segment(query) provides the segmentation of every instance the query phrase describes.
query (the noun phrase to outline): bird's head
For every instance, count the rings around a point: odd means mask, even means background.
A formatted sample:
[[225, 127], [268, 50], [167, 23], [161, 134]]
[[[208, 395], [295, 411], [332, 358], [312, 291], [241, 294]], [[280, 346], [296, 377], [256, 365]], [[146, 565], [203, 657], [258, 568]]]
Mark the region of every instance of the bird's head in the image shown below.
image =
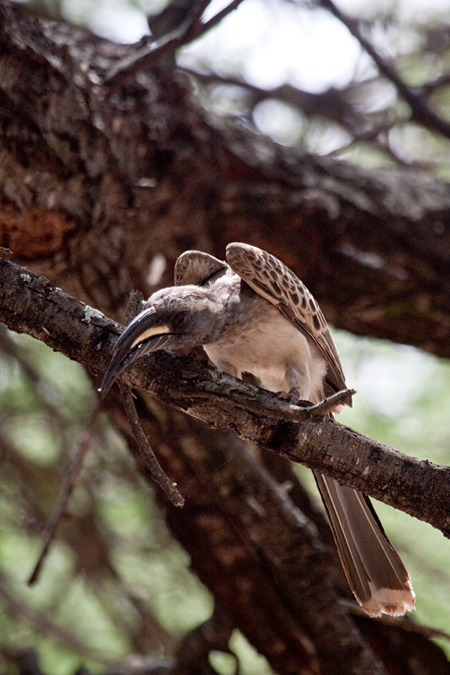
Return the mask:
[[156, 291], [143, 305], [144, 308], [123, 331], [114, 348], [114, 354], [103, 379], [100, 391], [104, 397], [112, 385], [128, 366], [138, 359], [149, 353], [165, 348], [176, 349], [191, 349], [196, 346], [210, 343], [216, 339], [221, 330], [221, 304], [210, 292], [197, 286], [177, 286]]

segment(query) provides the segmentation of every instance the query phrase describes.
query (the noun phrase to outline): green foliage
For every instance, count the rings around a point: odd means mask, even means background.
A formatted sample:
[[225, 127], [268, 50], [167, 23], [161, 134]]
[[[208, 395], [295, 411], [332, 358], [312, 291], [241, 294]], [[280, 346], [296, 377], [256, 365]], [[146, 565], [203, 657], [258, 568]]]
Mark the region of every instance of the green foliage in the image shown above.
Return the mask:
[[[210, 616], [213, 603], [207, 591], [190, 572], [188, 555], [170, 536], [150, 488], [140, 480], [120, 437], [103, 417], [57, 539], [52, 546], [37, 585], [25, 585], [40, 552], [40, 534], [55, 505], [70, 459], [95, 400], [92, 383], [80, 367], [31, 339], [4, 334], [2, 340], [11, 353], [1, 357], [1, 397], [0, 566], [0, 653], [7, 654], [26, 645], [38, 649], [43, 670], [56, 675], [69, 675], [83, 664], [99, 674], [112, 662], [122, 661], [133, 652], [159, 657], [169, 656], [180, 637]], [[357, 389], [353, 409], [342, 414], [339, 420], [402, 451], [446, 464], [450, 463], [450, 429], [445, 421], [450, 399], [450, 365], [411, 348], [355, 338], [339, 332], [337, 340], [349, 385]], [[450, 543], [432, 528], [382, 504], [376, 506], [388, 534], [409, 568], [417, 595], [417, 620], [441, 630], [450, 624], [450, 609], [441, 599], [450, 592], [450, 579], [447, 562]], [[271, 671], [240, 634], [235, 634], [231, 646], [239, 654], [243, 674], [265, 675]], [[233, 658], [219, 653], [212, 656], [214, 667], [225, 675], [233, 670]], [[300, 470], [309, 482], [311, 472]]]
[[2, 371], [0, 439], [2, 445], [0, 495], [0, 595], [5, 602], [0, 602], [0, 652], [4, 655], [27, 646], [38, 649], [43, 670], [56, 675], [65, 675], [84, 665], [103, 673], [107, 664], [124, 660], [132, 651], [160, 655], [169, 654], [175, 639], [206, 619], [211, 613], [212, 603], [207, 591], [188, 570], [188, 556], [167, 532], [162, 514], [154, 501], [152, 491], [137, 477], [134, 465], [121, 440], [105, 417], [85, 461], [83, 471], [57, 539], [53, 544], [38, 582], [30, 588], [26, 583], [40, 552], [40, 535], [56, 503], [69, 462], [95, 400], [92, 385], [82, 368], [33, 340], [5, 334], [3, 339], [21, 358], [3, 357], [0, 363]]

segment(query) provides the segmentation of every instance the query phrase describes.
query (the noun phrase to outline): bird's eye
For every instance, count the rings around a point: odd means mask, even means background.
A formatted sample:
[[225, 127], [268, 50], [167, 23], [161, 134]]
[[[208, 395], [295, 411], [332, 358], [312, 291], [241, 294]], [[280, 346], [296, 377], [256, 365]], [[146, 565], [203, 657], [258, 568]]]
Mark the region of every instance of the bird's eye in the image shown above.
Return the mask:
[[174, 316], [173, 321], [173, 325], [176, 329], [180, 329], [185, 327], [187, 323], [188, 320], [187, 315], [185, 312], [180, 312]]

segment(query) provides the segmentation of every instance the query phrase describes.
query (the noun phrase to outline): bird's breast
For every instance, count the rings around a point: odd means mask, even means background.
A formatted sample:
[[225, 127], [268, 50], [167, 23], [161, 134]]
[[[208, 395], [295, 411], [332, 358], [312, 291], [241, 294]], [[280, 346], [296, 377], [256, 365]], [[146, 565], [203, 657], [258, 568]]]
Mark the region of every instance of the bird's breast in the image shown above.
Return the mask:
[[277, 308], [262, 300], [251, 307], [244, 319], [241, 314], [232, 322], [224, 336], [215, 343], [203, 346], [209, 357], [218, 368], [236, 377], [242, 377], [242, 372], [250, 373], [260, 379], [264, 387], [273, 391], [288, 391], [294, 386], [299, 388], [303, 398], [310, 400], [322, 398], [323, 380], [326, 368], [323, 360], [316, 355], [314, 347], [302, 333], [282, 315]]

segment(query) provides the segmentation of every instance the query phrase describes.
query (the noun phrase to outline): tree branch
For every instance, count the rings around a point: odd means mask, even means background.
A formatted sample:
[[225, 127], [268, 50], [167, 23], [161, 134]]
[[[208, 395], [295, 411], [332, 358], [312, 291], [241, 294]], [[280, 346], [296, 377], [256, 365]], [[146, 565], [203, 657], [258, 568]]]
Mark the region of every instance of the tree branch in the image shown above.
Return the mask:
[[[230, 427], [241, 438], [332, 476], [342, 483], [358, 489], [429, 523], [450, 537], [450, 468], [407, 456], [327, 418], [318, 424], [306, 420], [300, 424], [290, 421], [294, 411], [301, 422], [302, 408], [280, 400], [277, 395], [239, 381], [203, 364], [196, 359], [169, 352], [162, 352], [147, 359], [147, 368], [130, 368], [122, 378], [126, 384], [144, 389], [165, 403], [202, 420], [212, 427]], [[12, 330], [29, 334], [96, 372], [103, 372], [111, 358], [113, 345], [120, 332], [119, 326], [94, 309], [72, 298], [59, 289], [52, 287], [48, 280], [2, 259], [0, 265], [0, 319]]]
[[432, 109], [427, 101], [422, 94], [423, 90], [421, 88], [417, 89], [408, 85], [400, 76], [394, 66], [381, 56], [373, 46], [369, 40], [362, 35], [357, 22], [353, 20], [338, 9], [332, 0], [321, 0], [321, 5], [327, 9], [347, 27], [350, 33], [354, 36], [376, 64], [381, 74], [393, 83], [399, 93], [411, 108], [411, 119], [425, 127], [433, 131], [437, 131], [447, 138], [450, 138], [450, 123], [441, 117]]
[[27, 582], [29, 586], [33, 585], [39, 578], [41, 570], [51, 545], [55, 538], [66, 510], [73, 491], [79, 478], [85, 456], [91, 446], [92, 440], [96, 430], [100, 408], [98, 403], [92, 411], [89, 419], [83, 429], [80, 437], [60, 494], [57, 504], [44, 530], [42, 537], [42, 547], [41, 552], [32, 572]]
[[[184, 509], [169, 508], [165, 515], [176, 536], [189, 551], [193, 565], [203, 582], [233, 613], [236, 623], [259, 652], [265, 655], [275, 672], [296, 675], [301, 672], [317, 674], [316, 655], [323, 675], [374, 674], [380, 672], [370, 653], [360, 651], [360, 639], [337, 600], [334, 571], [330, 568], [331, 559], [312, 521], [299, 510], [278, 482], [265, 469], [244, 443], [231, 432], [210, 430], [198, 421], [171, 410], [164, 410], [164, 427], [171, 430], [158, 440], [158, 422], [153, 421], [141, 396], [140, 412], [146, 434], [151, 430], [158, 453], [170, 465], [182, 493], [188, 496]], [[311, 652], [311, 641], [317, 652]]]
[[110, 68], [106, 75], [105, 80], [113, 90], [139, 71], [147, 67], [167, 54], [172, 54], [178, 49], [197, 39], [216, 26], [227, 15], [236, 9], [241, 4], [242, 0], [234, 0], [227, 6], [205, 23], [201, 23], [200, 18], [210, 1], [197, 0], [193, 5], [186, 18], [181, 24], [162, 36], [157, 40], [146, 40], [146, 44], [121, 59]]
[[[313, 292], [329, 321], [353, 333], [381, 337], [417, 346], [440, 356], [450, 356], [450, 315], [448, 303], [450, 271], [450, 186], [424, 174], [402, 169], [369, 169], [328, 158], [314, 158], [298, 150], [284, 148], [213, 116], [207, 117], [190, 94], [187, 79], [161, 63], [142, 72], [139, 83], [129, 83], [123, 95], [109, 96], [104, 73], [131, 49], [55, 24], [43, 26], [24, 15], [21, 7], [0, 1], [0, 50], [8, 60], [0, 75], [1, 112], [9, 131], [0, 141], [0, 245], [12, 249], [17, 260], [52, 278], [52, 282], [118, 319], [123, 317], [131, 285], [148, 294], [147, 265], [156, 253], [164, 251], [168, 268], [160, 283], [167, 284], [174, 260], [186, 248], [202, 248], [220, 258], [228, 241], [251, 241], [285, 261]], [[36, 96], [32, 97], [24, 84], [32, 81]], [[174, 238], [174, 230], [189, 234]]]
[[144, 459], [153, 481], [164, 491], [167, 497], [174, 506], [182, 507], [184, 504], [184, 499], [175, 485], [165, 473], [161, 467], [141, 426], [137, 412], [134, 404], [133, 395], [130, 389], [120, 384], [121, 395], [127, 418], [135, 440]]

